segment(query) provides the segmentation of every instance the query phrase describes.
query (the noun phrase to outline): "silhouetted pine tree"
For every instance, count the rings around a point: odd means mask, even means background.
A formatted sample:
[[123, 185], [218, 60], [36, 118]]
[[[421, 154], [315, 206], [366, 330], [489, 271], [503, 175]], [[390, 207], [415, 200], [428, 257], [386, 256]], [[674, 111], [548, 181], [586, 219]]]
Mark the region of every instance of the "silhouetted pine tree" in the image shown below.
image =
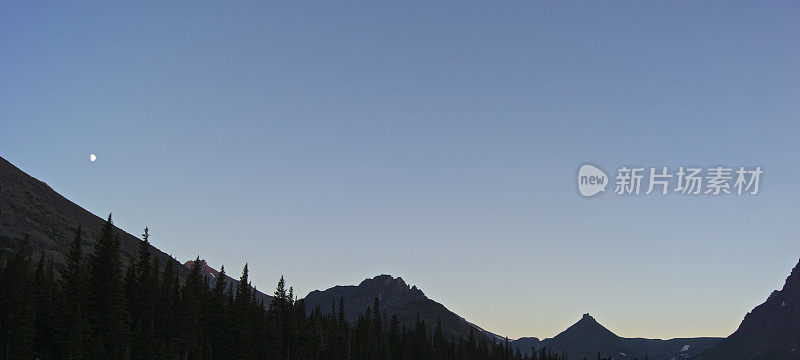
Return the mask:
[[59, 298], [60, 302], [58, 306], [60, 314], [54, 317], [58, 322], [55, 337], [55, 347], [57, 351], [64, 359], [77, 360], [86, 358], [87, 348], [92, 333], [86, 315], [86, 269], [82, 251], [83, 236], [81, 227], [78, 225], [65, 260], [65, 266], [61, 273], [61, 284], [62, 294]]
[[271, 353], [276, 354], [280, 358], [284, 359], [288, 357], [290, 344], [288, 338], [290, 330], [288, 324], [288, 314], [290, 303], [289, 296], [286, 290], [284, 277], [282, 275], [274, 291], [273, 298], [268, 310], [268, 318], [270, 322], [269, 333], [270, 342], [269, 349]]
[[200, 271], [200, 260], [198, 256], [194, 262], [189, 275], [181, 291], [181, 298], [179, 318], [179, 346], [178, 348], [182, 358], [202, 358], [202, 329], [200, 320], [201, 318], [201, 303], [203, 280]]
[[136, 263], [130, 266], [128, 292], [128, 309], [131, 320], [132, 337], [131, 358], [135, 360], [148, 360], [156, 357], [158, 347], [155, 332], [155, 318], [157, 295], [157, 277], [158, 273], [151, 260], [149, 237], [149, 229], [145, 228], [140, 245]]
[[89, 298], [87, 310], [87, 316], [93, 332], [93, 338], [97, 341], [91, 346], [99, 352], [96, 356], [111, 359], [121, 359], [128, 351], [128, 330], [126, 326], [122, 277], [122, 265], [119, 252], [119, 241], [113, 226], [110, 214], [99, 235], [92, 252], [87, 261], [89, 274], [88, 289]]
[[228, 306], [228, 284], [226, 278], [225, 266], [222, 266], [218, 275], [216, 278], [216, 282], [211, 294], [211, 304], [207, 317], [210, 330], [210, 340], [211, 350], [214, 359], [220, 360], [231, 359], [233, 348], [232, 326], [230, 314], [230, 310]]
[[232, 318], [235, 326], [234, 333], [236, 340], [234, 351], [235, 358], [245, 360], [253, 358], [251, 313], [250, 308], [251, 297], [250, 292], [250, 286], [248, 276], [248, 266], [246, 263], [236, 289], [235, 297], [233, 301]]

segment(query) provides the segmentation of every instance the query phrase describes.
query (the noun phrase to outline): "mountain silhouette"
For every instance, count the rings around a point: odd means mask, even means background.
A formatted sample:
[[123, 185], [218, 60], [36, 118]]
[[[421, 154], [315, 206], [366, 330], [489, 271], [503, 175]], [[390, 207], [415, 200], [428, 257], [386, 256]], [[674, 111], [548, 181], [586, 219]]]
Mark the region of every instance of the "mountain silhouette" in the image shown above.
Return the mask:
[[349, 322], [354, 322], [365, 312], [368, 307], [373, 307], [375, 297], [380, 299], [380, 312], [386, 312], [388, 317], [397, 316], [399, 323], [409, 326], [413, 326], [418, 316], [431, 330], [437, 322], [441, 321], [443, 333], [447, 338], [461, 336], [468, 337], [471, 331], [476, 336], [485, 335], [497, 340], [496, 335], [482, 329], [449, 310], [443, 305], [426, 297], [423, 291], [414, 286], [410, 286], [400, 277], [395, 278], [389, 275], [380, 275], [373, 278], [364, 280], [358, 286], [336, 286], [323, 291], [312, 291], [304, 298], [307, 311], [312, 311], [318, 307], [322, 313], [330, 312], [332, 301], [339, 307], [339, 298], [343, 299], [346, 318]]
[[552, 351], [560, 352], [564, 351], [567, 352], [570, 358], [582, 359], [584, 357], [591, 358], [595, 358], [598, 352], [603, 356], [621, 356], [626, 357], [632, 355], [631, 359], [636, 356], [633, 350], [625, 345], [624, 340], [600, 324], [591, 316], [588, 313], [583, 315], [581, 319], [561, 333], [550, 339], [546, 339], [542, 341], [541, 345]]
[[519, 349], [523, 353], [529, 354], [532, 348], [540, 349], [544, 347], [549, 351], [560, 353], [565, 352], [570, 359], [597, 359], [598, 352], [603, 358], [623, 359], [644, 359], [645, 355], [650, 360], [672, 360], [689, 359], [717, 344], [723, 339], [719, 338], [679, 338], [666, 340], [638, 338], [626, 338], [620, 337], [599, 323], [590, 314], [584, 314], [580, 320], [553, 338], [548, 338], [540, 341], [535, 338], [522, 338], [512, 342], [512, 346]]

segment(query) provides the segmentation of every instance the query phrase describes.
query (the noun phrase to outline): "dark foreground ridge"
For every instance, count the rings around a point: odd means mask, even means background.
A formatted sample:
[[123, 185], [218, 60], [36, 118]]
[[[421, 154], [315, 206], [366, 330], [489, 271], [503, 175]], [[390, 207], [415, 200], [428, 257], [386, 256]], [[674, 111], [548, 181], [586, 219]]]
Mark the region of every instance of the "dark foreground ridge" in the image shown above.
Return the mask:
[[[96, 239], [104, 225], [105, 220], [93, 214], [59, 194], [44, 182], [30, 176], [0, 156], [0, 258], [10, 258], [12, 253], [18, 249], [25, 235], [29, 235], [29, 245], [33, 253], [46, 252], [47, 256], [52, 256], [56, 273], [65, 268], [65, 259], [76, 229], [80, 225], [83, 232], [85, 254], [91, 247], [92, 241]], [[141, 239], [114, 226], [114, 231], [119, 243], [120, 260], [127, 265], [136, 259], [138, 251], [142, 243]], [[179, 261], [152, 245], [148, 245], [148, 249], [152, 255], [162, 266], [169, 261], [180, 279], [184, 279], [190, 273]], [[269, 301], [269, 297], [262, 293], [257, 293], [259, 297]], [[215, 278], [210, 278], [211, 285], [215, 284]]]
[[[36, 252], [44, 251], [53, 256], [56, 268], [62, 268], [75, 230], [80, 224], [87, 244], [97, 237], [105, 221], [62, 196], [45, 183], [29, 176], [0, 156], [0, 255], [6, 258], [17, 249], [25, 234], [30, 235], [30, 247]], [[128, 262], [135, 258], [141, 239], [115, 227], [120, 244], [120, 254], [123, 261]], [[148, 247], [154, 257], [164, 264], [168, 261], [173, 261], [176, 268], [181, 264], [153, 246]], [[181, 275], [185, 276], [187, 272], [181, 271]]]
[[800, 359], [800, 261], [787, 278], [782, 290], [773, 291], [764, 303], [754, 308], [751, 312], [747, 314], [737, 330], [717, 346], [709, 350], [700, 356], [700, 360], [777, 359]]

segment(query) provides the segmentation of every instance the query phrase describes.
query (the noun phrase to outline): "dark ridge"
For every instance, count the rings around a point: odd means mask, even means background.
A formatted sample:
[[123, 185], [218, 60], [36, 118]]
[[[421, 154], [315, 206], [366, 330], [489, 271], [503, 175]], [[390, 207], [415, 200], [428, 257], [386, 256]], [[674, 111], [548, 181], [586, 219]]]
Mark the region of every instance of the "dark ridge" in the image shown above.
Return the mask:
[[746, 314], [738, 329], [721, 343], [702, 354], [698, 359], [707, 360], [728, 359], [732, 360], [743, 359], [800, 359], [800, 261], [787, 278], [783, 288], [772, 292], [764, 303], [754, 308], [750, 313]]

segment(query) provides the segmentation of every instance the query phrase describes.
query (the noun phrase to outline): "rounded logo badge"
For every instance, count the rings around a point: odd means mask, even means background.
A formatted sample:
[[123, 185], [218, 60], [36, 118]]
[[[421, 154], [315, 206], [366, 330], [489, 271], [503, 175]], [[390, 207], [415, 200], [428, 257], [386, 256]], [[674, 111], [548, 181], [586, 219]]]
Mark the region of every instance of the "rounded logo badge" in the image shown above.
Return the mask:
[[580, 194], [585, 197], [590, 197], [605, 191], [609, 181], [608, 177], [602, 169], [590, 164], [584, 164], [579, 168], [578, 175], [578, 189]]

